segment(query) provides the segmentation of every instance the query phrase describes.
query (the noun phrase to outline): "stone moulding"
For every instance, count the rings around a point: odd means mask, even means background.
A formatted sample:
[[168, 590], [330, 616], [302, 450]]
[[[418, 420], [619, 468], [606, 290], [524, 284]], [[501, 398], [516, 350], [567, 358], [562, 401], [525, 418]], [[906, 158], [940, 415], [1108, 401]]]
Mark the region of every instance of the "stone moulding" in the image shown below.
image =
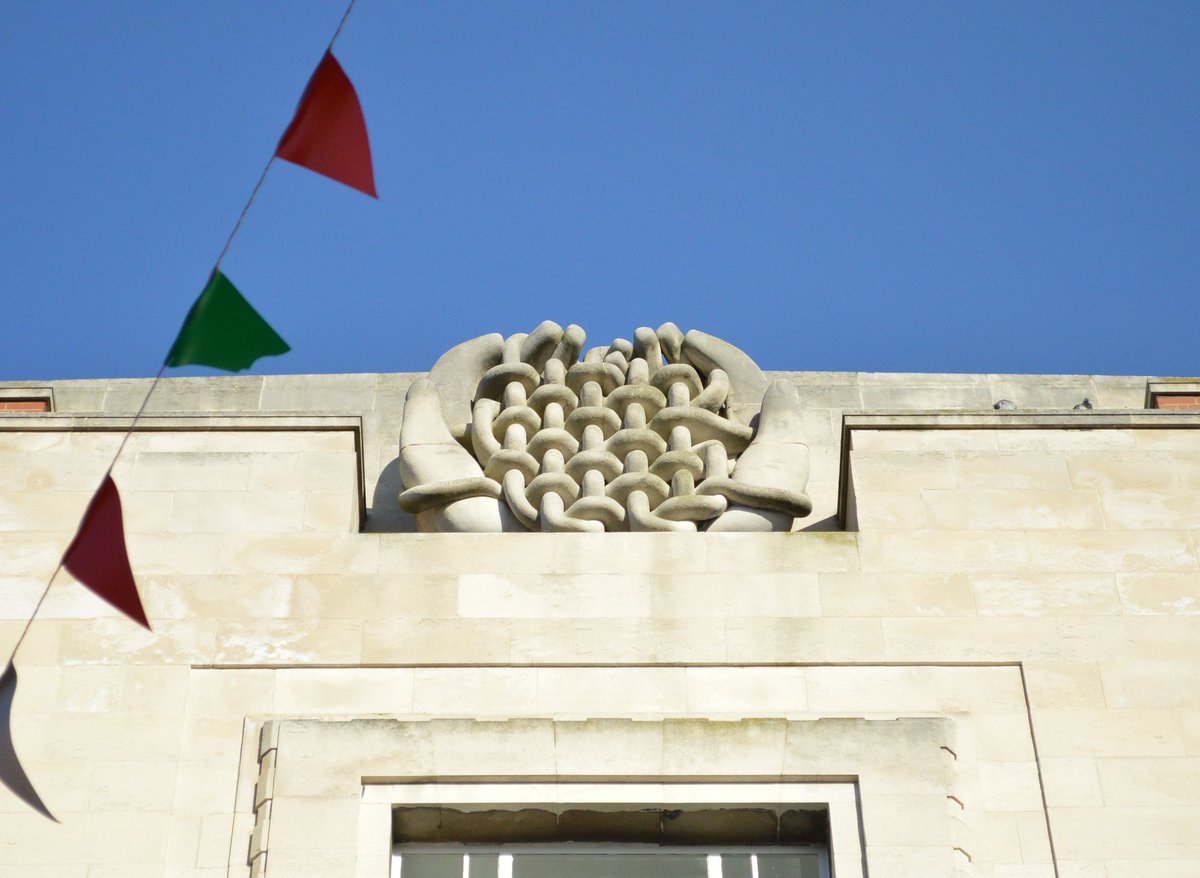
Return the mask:
[[415, 381], [406, 395], [400, 438], [401, 507], [415, 515], [418, 528], [425, 532], [786, 531], [813, 509], [805, 491], [810, 463], [796, 387], [785, 378], [770, 383], [747, 354], [717, 337], [693, 330], [683, 334], [673, 323], [636, 329], [633, 337], [584, 350], [584, 330], [545, 321], [529, 334], [479, 336], [454, 347], [437, 361], [426, 380]]

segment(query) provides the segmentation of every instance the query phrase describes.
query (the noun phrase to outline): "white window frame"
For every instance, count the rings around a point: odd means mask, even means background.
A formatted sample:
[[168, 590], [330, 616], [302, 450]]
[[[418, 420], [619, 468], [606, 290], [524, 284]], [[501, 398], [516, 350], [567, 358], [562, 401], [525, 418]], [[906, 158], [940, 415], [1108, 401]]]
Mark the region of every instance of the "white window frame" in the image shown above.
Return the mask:
[[[858, 838], [859, 826], [855, 784], [835, 781], [808, 783], [736, 782], [698, 783], [508, 783], [498, 782], [373, 784], [364, 788], [365, 802], [386, 802], [393, 806], [436, 806], [465, 810], [518, 810], [526, 808], [605, 810], [626, 810], [651, 807], [693, 809], [728, 807], [792, 808], [802, 805], [820, 805], [829, 815], [831, 844], [835, 838]], [[401, 843], [393, 844], [390, 877], [397, 878], [396, 855], [403, 850], [448, 850], [469, 848], [494, 852], [536, 848], [553, 849], [559, 845], [441, 845]], [[630, 844], [622, 847], [662, 850], [703, 850], [707, 853], [789, 850], [789, 846], [667, 846]], [[821, 852], [822, 878], [831, 876], [831, 852], [827, 846], [811, 846]], [[577, 849], [596, 846], [578, 845]]]

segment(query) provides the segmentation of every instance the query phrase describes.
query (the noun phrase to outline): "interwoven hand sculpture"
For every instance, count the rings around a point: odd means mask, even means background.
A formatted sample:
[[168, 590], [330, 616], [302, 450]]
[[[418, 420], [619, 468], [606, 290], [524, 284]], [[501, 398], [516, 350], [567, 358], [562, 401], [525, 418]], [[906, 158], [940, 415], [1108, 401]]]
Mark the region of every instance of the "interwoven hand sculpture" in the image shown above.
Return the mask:
[[581, 328], [546, 321], [529, 334], [482, 336], [454, 347], [439, 359], [426, 380], [415, 381], [406, 395], [400, 439], [401, 507], [415, 514], [419, 530], [430, 532], [567, 531], [781, 531], [812, 511], [805, 487], [810, 463], [796, 389], [787, 379], [770, 382], [744, 352], [718, 338], [693, 330], [685, 335], [673, 324], [635, 330], [633, 342], [623, 339], [587, 350], [580, 361], [585, 335]]

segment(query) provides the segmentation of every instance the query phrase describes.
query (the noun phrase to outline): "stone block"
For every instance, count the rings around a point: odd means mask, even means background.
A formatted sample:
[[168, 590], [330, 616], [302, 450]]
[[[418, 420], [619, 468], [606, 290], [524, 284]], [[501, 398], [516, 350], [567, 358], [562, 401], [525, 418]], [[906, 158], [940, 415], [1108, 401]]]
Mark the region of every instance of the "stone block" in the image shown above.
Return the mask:
[[511, 637], [511, 660], [515, 663], [637, 663], [654, 662], [687, 663], [724, 661], [727, 657], [726, 620], [718, 618], [650, 618], [626, 620], [562, 619], [550, 626], [538, 620], [512, 620], [507, 632]]
[[977, 763], [983, 797], [982, 807], [990, 811], [1040, 811], [1042, 807], [1041, 794], [1036, 764], [1031, 760], [1027, 762], [1003, 762], [981, 761]]
[[1047, 709], [1033, 711], [1040, 758], [1069, 757], [1117, 757], [1186, 756], [1187, 752], [1176, 716], [1171, 710], [1071, 708], [1055, 710]]
[[260, 410], [284, 412], [357, 413], [372, 410], [375, 399], [375, 376], [354, 374], [323, 374], [302, 376], [272, 375], [263, 376]]
[[977, 573], [970, 576], [975, 598], [975, 605], [980, 616], [1051, 616], [1074, 615], [1118, 615], [1122, 613], [1114, 575], [1107, 573]]
[[783, 716], [805, 712], [808, 708], [806, 688], [806, 672], [815, 669], [793, 668], [693, 668], [686, 668], [686, 713], [702, 716], [731, 715], [741, 717]]
[[1126, 611], [1135, 614], [1145, 614], [1179, 616], [1189, 616], [1200, 615], [1200, 577], [1195, 573], [1175, 573], [1143, 574], [1122, 574], [1117, 576], [1117, 587], [1121, 602]]
[[1009, 662], [1018, 651], [1014, 644], [1019, 644], [1019, 655], [1025, 660], [1061, 658], [1061, 646], [1058, 640], [1058, 625], [1054, 618], [1006, 617], [964, 617], [948, 622], [934, 618], [884, 619], [880, 623], [887, 661], [978, 661]]
[[[281, 868], [283, 856], [305, 853], [318, 857], [325, 853], [337, 851], [344, 855], [332, 862], [352, 864], [357, 845], [356, 829], [359, 801], [340, 799], [327, 800], [305, 797], [278, 796], [272, 801], [269, 855], [271, 859], [268, 869]], [[343, 870], [326, 873], [331, 875], [352, 874]], [[294, 874], [289, 871], [282, 874]]]
[[879, 661], [884, 654], [882, 629], [879, 620], [867, 618], [815, 619], [789, 619], [750, 618], [728, 620], [724, 625], [726, 640], [726, 659], [733, 663], [757, 663], [786, 662], [790, 663], [861, 662]]
[[868, 859], [871, 863], [871, 853], [879, 846], [911, 846], [950, 847], [952, 842], [951, 822], [947, 815], [944, 796], [930, 795], [917, 796], [907, 791], [895, 793], [877, 792], [868, 799], [863, 800], [863, 828], [868, 840]]
[[202, 818], [195, 863], [198, 867], [215, 869], [228, 868], [231, 859], [237, 862], [239, 858], [235, 855], [231, 858], [231, 849], [240, 844], [240, 838], [233, 835], [236, 822], [233, 814], [208, 814]]
[[143, 812], [107, 812], [90, 812], [83, 816], [81, 829], [87, 843], [89, 861], [93, 863], [109, 863], [127, 865], [154, 865], [160, 867], [165, 853], [168, 833], [168, 817], [165, 813]]
[[137, 453], [130, 487], [136, 491], [163, 491], [202, 492], [211, 491], [230, 492], [245, 491], [249, 486], [249, 475], [257, 457], [245, 452], [203, 452], [198, 449], [192, 452], [143, 450]]
[[1013, 710], [1002, 712], [981, 710], [972, 712], [969, 721], [974, 738], [975, 748], [979, 758], [997, 762], [1033, 762], [1035, 758], [1030, 733], [1028, 716], [1024, 710]]
[[199, 841], [203, 818], [193, 815], [172, 815], [169, 826], [165, 859], [164, 863], [167, 868], [192, 868], [196, 864]]
[[1067, 617], [1058, 622], [1064, 659], [1081, 661], [1126, 660], [1133, 664], [1144, 662], [1168, 662], [1181, 655], [1190, 656], [1189, 645], [1196, 642], [1196, 620], [1191, 617], [1142, 616], [1109, 617], [1095, 616], [1091, 617]]
[[1040, 760], [1041, 774], [1049, 807], [1101, 807], [1104, 803], [1095, 759], [1090, 757], [1047, 757]]
[[1025, 678], [1031, 706], [1037, 708], [1104, 707], [1105, 701], [1098, 663], [1092, 662], [1037, 661], [1024, 661]]
[[410, 668], [290, 668], [276, 670], [273, 698], [273, 713], [284, 716], [335, 715], [405, 714], [413, 712], [414, 692], [414, 671]]
[[990, 410], [993, 402], [989, 389], [983, 384], [974, 382], [958, 384], [951, 381], [927, 386], [865, 383], [860, 385], [863, 410], [884, 410], [888, 411], [913, 409], [927, 411], [972, 410]]
[[856, 453], [860, 451], [883, 452], [889, 451], [934, 452], [959, 454], [963, 452], [996, 453], [998, 446], [996, 437], [1000, 431], [976, 429], [900, 430], [874, 429], [865, 428], [853, 430], [853, 449]]
[[[126, 533], [127, 547], [132, 567], [139, 578], [154, 574], [178, 575], [182, 570], [188, 575], [213, 574], [221, 572], [221, 558], [229, 537], [217, 534], [189, 534], [185, 536], [172, 533]], [[271, 573], [280, 572], [276, 570], [266, 570]], [[229, 572], [244, 572], [236, 569]]]
[[883, 451], [854, 449], [851, 453], [851, 466], [856, 490], [916, 490], [940, 488], [947, 489], [957, 487], [954, 456], [946, 451]]
[[461, 574], [458, 578], [458, 615], [465, 618], [632, 618], [649, 616], [651, 612], [651, 579], [643, 575], [578, 574], [573, 576], [509, 575], [502, 573]]
[[508, 663], [512, 655], [512, 636], [509, 624], [491, 620], [424, 619], [369, 619], [363, 623], [361, 662], [367, 664], [403, 664]]
[[250, 713], [268, 713], [273, 702], [276, 671], [271, 669], [194, 669], [192, 673], [187, 705], [188, 718], [193, 721], [225, 717], [237, 718], [237, 741], [241, 739], [241, 718]]
[[203, 620], [160, 621], [152, 619], [154, 631], [148, 631], [121, 616], [85, 622], [64, 623], [59, 633], [58, 644], [58, 660], [65, 665], [84, 664], [103, 664], [124, 665], [131, 664], [170, 665], [204, 663], [212, 659], [217, 623]]
[[346, 533], [357, 529], [356, 521], [358, 514], [358, 496], [353, 490], [331, 490], [327, 491], [309, 491], [304, 495], [303, 525], [304, 530], [324, 532]]
[[97, 712], [113, 710], [119, 704], [124, 678], [124, 669], [116, 665], [77, 665], [62, 667], [58, 674], [57, 694], [53, 702], [56, 709], [71, 712]]
[[1194, 640], [1192, 649], [1180, 653], [1188, 656], [1190, 661], [1154, 661], [1105, 663], [1100, 666], [1100, 678], [1104, 683], [1104, 698], [1112, 708], [1188, 708], [1200, 703], [1200, 661], [1196, 660]]
[[[0, 457], [0, 491], [57, 492], [80, 491], [90, 493], [96, 490], [109, 463], [102, 454], [81, 454], [66, 448], [55, 449], [34, 453], [9, 455], [7, 466]], [[134, 480], [129, 479], [127, 471], [122, 470], [118, 487], [128, 492], [141, 490]], [[22, 469], [17, 471], [22, 478], [16, 478], [15, 473], [6, 477], [12, 464], [19, 464]]]
[[0, 531], [69, 531], [72, 525], [78, 522], [92, 496], [91, 491], [17, 491], [0, 493]]
[[1026, 429], [997, 431], [997, 449], [1004, 452], [1081, 452], [1118, 451], [1135, 449], [1138, 445], [1132, 431], [1115, 429], [1089, 430], [1047, 429]]
[[1150, 451], [1161, 451], [1189, 453], [1193, 454], [1197, 452], [1200, 439], [1195, 429], [1134, 429], [1132, 433], [1138, 448]]
[[953, 454], [958, 488], [972, 488], [1014, 490], [1044, 490], [1055, 491], [1071, 489], [1072, 485], [1067, 466], [1066, 454], [1060, 453], [1014, 453], [958, 451]]
[[1173, 493], [1140, 491], [1102, 491], [1100, 495], [1107, 529], [1145, 530], [1164, 529], [1187, 529], [1200, 527], [1200, 494], [1188, 492]]
[[[161, 379], [147, 405], [147, 412], [253, 412], [259, 410], [264, 377], [260, 376], [237, 376], [169, 377]], [[147, 388], [138, 382], [112, 382], [105, 403], [105, 411], [123, 412], [138, 407]]]
[[[627, 574], [698, 573], [707, 571], [707, 554], [717, 535], [689, 534], [605, 533], [601, 534], [559, 534], [553, 539], [553, 572], [563, 574]], [[723, 534], [719, 537], [755, 536]], [[528, 535], [536, 541], [540, 535]], [[529, 544], [530, 551], [536, 547]]]
[[687, 672], [682, 668], [597, 668], [585, 670], [571, 668], [539, 668], [538, 673], [538, 712], [561, 716], [619, 716], [677, 714], [686, 713], [688, 705]]
[[7, 454], [15, 453], [42, 452], [57, 449], [61, 450], [70, 446], [71, 434], [66, 432], [33, 431], [23, 432], [4, 430], [0, 432], [0, 453]]
[[935, 683], [936, 669], [919, 667], [812, 667], [806, 669], [808, 700], [809, 709], [816, 713], [830, 715], [867, 713], [895, 715], [937, 711], [941, 704]]
[[430, 725], [435, 773], [447, 777], [461, 776], [522, 777], [533, 775], [552, 775], [555, 770], [554, 724], [545, 720], [517, 720], [498, 722], [473, 722], [435, 720]]
[[255, 491], [329, 491], [354, 489], [358, 465], [349, 434], [345, 435], [344, 447], [337, 450], [314, 451], [304, 450], [306, 436], [295, 443], [297, 450], [287, 451], [260, 452], [252, 456], [247, 482], [249, 489]]
[[[724, 533], [703, 535], [707, 553], [706, 571], [713, 573], [727, 573], [741, 576], [754, 573], [822, 572], [852, 572], [858, 570], [858, 543], [855, 534], [832, 532], [797, 532], [785, 536], [767, 533]], [[661, 572], [686, 572], [667, 568]]]
[[775, 617], [820, 616], [822, 612], [818, 575], [813, 573], [761, 573], [739, 577], [723, 574], [698, 574], [647, 578], [652, 614], [657, 617]]
[[1179, 452], [1173, 455], [1176, 463], [1179, 479], [1179, 489], [1186, 492], [1200, 491], [1200, 453], [1186, 452]]
[[300, 532], [288, 534], [227, 535], [222, 538], [215, 556], [219, 561], [219, 571], [230, 573], [317, 574], [347, 573], [358, 574], [377, 573], [380, 568], [380, 539], [378, 535]]
[[287, 618], [291, 612], [293, 582], [290, 577], [262, 575], [198, 576], [179, 575], [173, 576], [151, 575], [139, 580], [139, 590], [148, 615], [152, 619], [184, 619], [197, 618], [220, 619]]
[[327, 664], [358, 663], [363, 661], [363, 623], [346, 620], [313, 623], [299, 620], [259, 620], [248, 622], [222, 622], [218, 624], [213, 661], [219, 664], [289, 664], [306, 663]]
[[1030, 567], [1037, 570], [1072, 572], [1091, 570], [1114, 572], [1193, 571], [1197, 569], [1195, 552], [1186, 530], [1150, 530], [1133, 533], [1110, 531], [1045, 532], [1031, 531], [1026, 534]]
[[606, 777], [615, 780], [662, 776], [664, 772], [664, 724], [657, 722], [645, 722], [623, 719], [580, 722], [560, 722], [555, 724], [555, 754], [557, 773], [561, 776], [583, 776]]
[[689, 719], [680, 719], [663, 722], [663, 761], [665, 773], [674, 777], [739, 775], [748, 776], [777, 774], [782, 764], [788, 724], [781, 720], [761, 720], [750, 722], [732, 722]]
[[417, 668], [413, 672], [412, 712], [431, 716], [500, 717], [538, 714], [538, 668]]
[[[502, 571], [512, 574], [543, 574], [548, 572], [548, 554], [560, 539], [570, 539], [578, 535], [557, 534], [551, 539], [540, 533], [506, 533], [502, 534], [464, 533], [450, 536], [443, 534], [382, 534], [373, 538], [380, 541], [378, 572], [389, 575], [467, 573], [491, 573]], [[371, 538], [364, 534], [354, 536], [356, 540]], [[631, 567], [629, 573], [638, 572]], [[376, 572], [361, 570], [356, 572]]]
[[935, 669], [934, 681], [941, 713], [955, 714], [983, 712], [996, 713], [1020, 713], [1023, 717], [1026, 712], [1026, 704], [1018, 667], [1010, 666], [964, 666]]
[[853, 498], [854, 519], [847, 522], [847, 529], [862, 531], [887, 530], [921, 530], [931, 528], [925, 503], [919, 490], [880, 490], [858, 486], [856, 481]]
[[1022, 568], [1027, 562], [1026, 534], [1018, 531], [1000, 532], [978, 532], [914, 531], [910, 532], [866, 532], [859, 535], [860, 557], [863, 572], [940, 573], [955, 573], [973, 570], [1008, 570]]
[[1111, 859], [1104, 862], [1107, 871], [1100, 878], [1193, 878], [1200, 873], [1200, 858], [1177, 859], [1152, 861], [1141, 860]]
[[1177, 489], [1179, 482], [1175, 463], [1170, 453], [1139, 451], [1098, 453], [1094, 452], [1078, 451], [1068, 454], [1068, 467], [1072, 483], [1075, 487], [1111, 491], [1172, 491]]
[[[1163, 860], [1200, 860], [1200, 809], [1151, 807], [1129, 808], [1106, 807], [1102, 808], [1052, 808], [1050, 812], [1056, 851], [1063, 859], [1101, 858], [1139, 861], [1145, 864]], [[1123, 874], [1145, 876], [1152, 873], [1143, 869]]]
[[1104, 804], [1110, 807], [1200, 807], [1200, 757], [1122, 757], [1118, 758], [1099, 758], [1096, 762]]
[[970, 579], [964, 574], [889, 574], [823, 573], [819, 575], [821, 612], [826, 617], [849, 616], [973, 616], [976, 611]]
[[231, 804], [234, 800], [237, 783], [237, 766], [226, 761], [207, 762], [185, 759], [178, 762], [178, 773], [175, 779], [174, 800], [170, 810], [175, 814], [218, 815], [229, 815]]
[[167, 530], [176, 533], [275, 533], [301, 530], [303, 526], [306, 494], [302, 491], [280, 492], [239, 491], [233, 492], [210, 491], [206, 492], [181, 492], [176, 492]]
[[298, 619], [393, 619], [452, 618], [457, 615], [457, 577], [436, 575], [322, 574], [296, 576], [291, 589], [291, 616]]
[[971, 488], [958, 490], [923, 490], [921, 494], [926, 518], [931, 528], [949, 530], [1098, 530], [1105, 526], [1099, 498], [1095, 492], [1077, 489], [1061, 491]]

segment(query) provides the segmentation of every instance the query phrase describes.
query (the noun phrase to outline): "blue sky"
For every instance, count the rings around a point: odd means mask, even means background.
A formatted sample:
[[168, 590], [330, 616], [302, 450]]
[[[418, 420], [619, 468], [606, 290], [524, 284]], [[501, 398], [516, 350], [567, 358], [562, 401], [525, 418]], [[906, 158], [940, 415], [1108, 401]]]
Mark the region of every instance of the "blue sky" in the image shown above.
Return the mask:
[[[607, 2], [408, 3], [360, 0], [334, 50], [360, 93], [374, 152], [379, 201], [278, 161], [222, 268], [295, 350], [258, 363], [253, 372], [423, 371], [452, 344], [487, 331], [526, 331], [545, 318], [582, 324], [594, 344], [669, 320], [726, 337], [769, 369], [1093, 373], [1185, 375], [1200, 373], [1200, 2], [807, 3]], [[0, 39], [0, 316], [0, 380], [153, 375], [205, 279], [345, 7], [338, 2], [5, 2]]]

